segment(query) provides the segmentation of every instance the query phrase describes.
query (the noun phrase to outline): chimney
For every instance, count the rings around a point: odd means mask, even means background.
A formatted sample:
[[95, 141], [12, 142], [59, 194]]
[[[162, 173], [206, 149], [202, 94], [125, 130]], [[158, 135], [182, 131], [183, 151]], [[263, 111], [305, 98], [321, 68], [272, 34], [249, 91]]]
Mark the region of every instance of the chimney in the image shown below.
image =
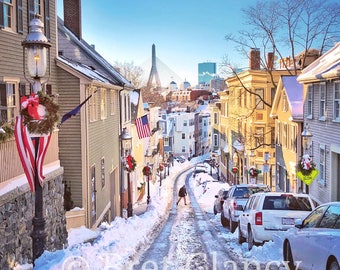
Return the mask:
[[260, 70], [260, 50], [257, 48], [251, 48], [250, 52], [249, 61], [249, 68], [253, 70]]
[[77, 36], [79, 40], [82, 38], [81, 25], [81, 0], [63, 0], [64, 6], [64, 25]]
[[268, 70], [272, 70], [274, 67], [274, 54], [273, 52], [269, 52], [267, 55], [267, 66]]

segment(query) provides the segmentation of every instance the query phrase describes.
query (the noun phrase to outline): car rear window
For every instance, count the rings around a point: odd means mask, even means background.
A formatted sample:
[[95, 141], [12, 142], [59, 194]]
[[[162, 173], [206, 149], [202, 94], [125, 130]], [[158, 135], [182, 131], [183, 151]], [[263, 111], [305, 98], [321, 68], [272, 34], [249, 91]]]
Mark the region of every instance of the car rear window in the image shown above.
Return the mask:
[[260, 192], [266, 192], [270, 191], [268, 187], [237, 187], [234, 192], [233, 196], [238, 198], [242, 198], [246, 197], [246, 198], [248, 197], [252, 194]]
[[307, 211], [311, 211], [312, 209], [312, 205], [311, 207], [310, 200], [306, 197], [300, 197], [291, 195], [287, 196], [286, 195], [282, 195], [280, 196], [266, 196], [264, 200], [263, 209], [264, 210], [288, 210]]

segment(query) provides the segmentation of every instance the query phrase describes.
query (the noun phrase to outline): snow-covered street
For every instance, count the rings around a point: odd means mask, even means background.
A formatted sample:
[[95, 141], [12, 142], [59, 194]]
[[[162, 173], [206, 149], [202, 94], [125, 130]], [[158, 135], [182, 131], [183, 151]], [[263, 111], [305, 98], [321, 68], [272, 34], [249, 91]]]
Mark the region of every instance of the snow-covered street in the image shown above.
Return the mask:
[[[215, 234], [205, 233], [196, 236], [192, 226], [201, 226], [194, 214], [195, 202], [188, 200], [187, 206], [181, 201], [175, 214], [170, 208], [174, 208], [173, 195], [178, 193], [174, 185], [174, 179], [184, 171], [191, 170], [193, 164], [200, 160], [192, 160], [184, 163], [176, 163], [171, 169], [170, 175], [163, 181], [161, 194], [158, 190], [159, 182], [151, 186], [151, 202], [144, 214], [126, 219], [117, 216], [111, 224], [104, 223], [96, 230], [90, 230], [83, 227], [70, 230], [67, 248], [53, 252], [45, 251], [41, 257], [36, 260], [35, 269], [43, 270], [70, 269], [130, 269], [141, 257], [141, 263], [145, 262], [141, 256], [149, 247], [158, 235], [168, 217], [177, 215], [173, 222], [173, 227], [170, 238], [170, 245], [166, 254], [160, 254], [157, 260], [166, 258], [169, 263], [167, 268], [154, 268], [152, 264], [144, 268], [133, 268], [136, 269], [235, 269], [232, 261], [235, 257], [245, 267], [242, 269], [261, 269], [257, 267], [268, 265], [269, 269], [285, 269], [282, 260], [282, 241], [278, 235], [275, 240], [248, 251], [246, 244], [239, 245], [237, 241], [237, 230], [233, 234], [227, 229], [222, 227], [220, 221], [220, 214], [213, 215], [213, 203], [218, 190], [228, 184], [214, 181], [209, 174], [200, 174], [200, 182], [206, 185], [199, 184], [192, 176], [188, 179], [191, 191], [204, 216], [208, 216], [210, 225], [216, 228]], [[191, 260], [192, 266], [187, 268], [187, 254], [212, 253], [216, 241], [221, 239], [232, 258], [219, 258], [219, 251], [214, 255], [209, 268], [206, 260], [202, 257]], [[16, 270], [23, 270], [32, 269], [32, 264], [17, 265]], [[185, 182], [184, 176], [178, 180], [180, 185]], [[204, 239], [205, 247], [201, 245], [200, 238]], [[226, 267], [220, 267], [221, 262]], [[218, 263], [213, 260], [217, 258]], [[268, 263], [272, 264], [270, 268]]]

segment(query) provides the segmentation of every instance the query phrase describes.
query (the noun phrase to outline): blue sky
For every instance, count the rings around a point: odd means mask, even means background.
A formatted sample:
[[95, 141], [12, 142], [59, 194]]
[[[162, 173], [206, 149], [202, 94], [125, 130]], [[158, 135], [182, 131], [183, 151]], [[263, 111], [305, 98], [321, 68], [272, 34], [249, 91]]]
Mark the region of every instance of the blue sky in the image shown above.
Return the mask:
[[[151, 60], [152, 43], [156, 45], [156, 56], [182, 78], [187, 80], [194, 86], [197, 82], [197, 76], [198, 63], [209, 61], [216, 62], [218, 67], [226, 54], [236, 64], [248, 63], [246, 59], [242, 58], [233, 51], [233, 44], [227, 44], [224, 36], [228, 33], [245, 27], [241, 24], [244, 20], [240, 11], [243, 7], [256, 2], [252, 0], [243, 0], [239, 1], [231, 0], [147, 0], [82, 0], [82, 35], [84, 40], [90, 44], [94, 44], [97, 51], [112, 64], [116, 61], [123, 62], [132, 62], [136, 65], [144, 65]], [[63, 18], [62, 4], [63, 0], [57, 0], [58, 15]]]
[[[94, 44], [97, 51], [112, 64], [116, 61], [121, 62], [132, 62], [136, 65], [144, 66], [146, 61], [151, 63], [152, 44], [155, 44], [157, 57], [182, 78], [187, 80], [193, 85], [197, 85], [197, 75], [198, 63], [209, 61], [216, 62], [218, 67], [222, 61], [224, 56], [228, 55], [230, 61], [241, 66], [247, 65], [247, 60], [235, 52], [232, 44], [228, 44], [224, 38], [225, 34], [245, 28], [241, 8], [255, 3], [255, 0], [243, 0], [239, 1], [231, 0], [113, 0], [82, 0], [82, 35], [84, 40], [90, 44]], [[63, 18], [62, 4], [63, 0], [57, 0], [58, 15]]]

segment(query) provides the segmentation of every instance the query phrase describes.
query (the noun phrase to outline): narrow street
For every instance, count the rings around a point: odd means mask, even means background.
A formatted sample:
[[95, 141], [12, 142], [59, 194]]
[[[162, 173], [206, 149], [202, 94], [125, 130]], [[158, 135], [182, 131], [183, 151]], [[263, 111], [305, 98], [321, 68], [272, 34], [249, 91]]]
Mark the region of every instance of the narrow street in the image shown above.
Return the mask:
[[[165, 269], [169, 270], [188, 269], [234, 269], [232, 265], [228, 268], [224, 268], [223, 264], [231, 260], [228, 255], [222, 241], [218, 240], [217, 231], [215, 227], [209, 222], [210, 218], [207, 214], [202, 212], [193, 193], [189, 187], [189, 180], [192, 172], [188, 171], [176, 179], [169, 216], [163, 228], [150, 247], [145, 253], [140, 255], [139, 262], [136, 262], [133, 269]], [[187, 198], [187, 205], [184, 205], [184, 200], [180, 201], [179, 206], [176, 205], [178, 188], [186, 183], [188, 195]]]

